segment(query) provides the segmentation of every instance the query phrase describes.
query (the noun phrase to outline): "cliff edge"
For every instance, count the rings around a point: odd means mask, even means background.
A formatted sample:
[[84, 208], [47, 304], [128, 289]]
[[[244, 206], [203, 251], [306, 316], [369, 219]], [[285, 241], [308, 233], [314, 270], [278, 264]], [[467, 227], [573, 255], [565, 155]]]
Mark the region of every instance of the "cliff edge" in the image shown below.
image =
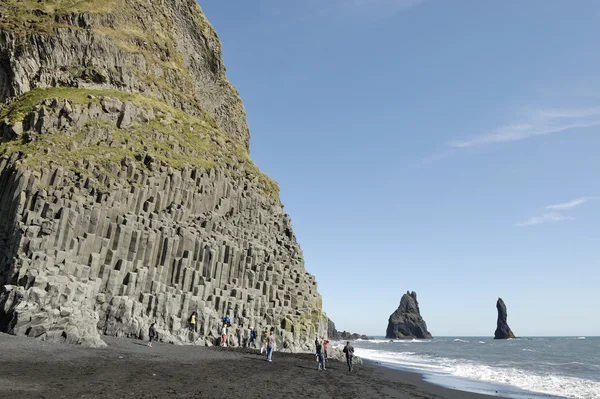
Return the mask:
[[[231, 316], [230, 344], [236, 345], [240, 330], [274, 328], [281, 349], [294, 350], [311, 349], [315, 336], [327, 333], [327, 318], [323, 313], [315, 279], [305, 271], [302, 253], [279, 197], [277, 184], [260, 172], [249, 156], [249, 132], [240, 96], [226, 78], [219, 39], [194, 0], [27, 1], [9, 0], [0, 3], [0, 256], [0, 331], [43, 339], [101, 346], [101, 334], [145, 338], [150, 322], [156, 322], [161, 339], [172, 343], [210, 345], [219, 334], [221, 316]], [[193, 311], [198, 312], [197, 331], [188, 329], [187, 320]]]

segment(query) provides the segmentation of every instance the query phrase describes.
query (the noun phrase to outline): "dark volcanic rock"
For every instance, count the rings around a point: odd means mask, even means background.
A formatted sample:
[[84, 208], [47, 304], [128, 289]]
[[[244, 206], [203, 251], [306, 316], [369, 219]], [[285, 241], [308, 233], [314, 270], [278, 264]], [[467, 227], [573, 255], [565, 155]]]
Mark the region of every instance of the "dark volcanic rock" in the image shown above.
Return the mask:
[[498, 312], [497, 328], [495, 332], [495, 339], [503, 339], [516, 338], [507, 323], [507, 311], [506, 306], [503, 300], [499, 298], [496, 305]]
[[328, 338], [331, 340], [358, 340], [356, 339], [369, 340], [373, 338], [363, 334], [352, 333], [345, 331], [340, 332], [336, 330], [335, 323], [330, 319], [328, 319]]
[[395, 339], [409, 339], [414, 338], [425, 339], [432, 338], [432, 335], [428, 332], [426, 324], [420, 314], [416, 293], [414, 291], [404, 294], [397, 310], [390, 316], [386, 334], [386, 338]]

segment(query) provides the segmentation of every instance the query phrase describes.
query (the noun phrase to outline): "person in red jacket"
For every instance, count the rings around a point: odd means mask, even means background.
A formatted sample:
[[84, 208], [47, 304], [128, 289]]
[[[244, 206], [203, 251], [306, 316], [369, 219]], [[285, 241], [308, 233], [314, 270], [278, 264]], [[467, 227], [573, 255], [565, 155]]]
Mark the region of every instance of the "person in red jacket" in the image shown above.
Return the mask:
[[323, 343], [324, 359], [326, 363], [328, 359], [328, 357], [327, 351], [328, 345], [330, 341], [326, 339], [323, 340]]

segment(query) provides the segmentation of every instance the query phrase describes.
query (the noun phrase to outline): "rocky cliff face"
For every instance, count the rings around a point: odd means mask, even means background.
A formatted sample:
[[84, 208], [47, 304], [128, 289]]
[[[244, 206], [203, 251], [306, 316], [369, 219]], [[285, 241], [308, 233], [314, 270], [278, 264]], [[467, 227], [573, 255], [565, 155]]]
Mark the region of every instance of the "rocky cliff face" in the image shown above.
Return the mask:
[[397, 310], [390, 316], [386, 333], [386, 338], [393, 339], [411, 339], [415, 338], [422, 339], [428, 339], [432, 338], [431, 334], [428, 332], [426, 324], [421, 315], [417, 299], [417, 295], [414, 291], [404, 294]]
[[[232, 319], [231, 342], [237, 344], [237, 329], [274, 327], [281, 349], [298, 350], [311, 349], [315, 336], [327, 334], [327, 323], [314, 277], [305, 272], [302, 254], [278, 195], [278, 186], [258, 170], [248, 155], [249, 135], [241, 99], [226, 79], [219, 40], [194, 0], [48, 1], [8, 0], [0, 4], [0, 168], [0, 331], [44, 339], [102, 346], [101, 334], [144, 338], [150, 322], [156, 322], [161, 339], [175, 343], [209, 344], [219, 334], [220, 318], [229, 313]], [[189, 331], [186, 320], [193, 311], [198, 311], [198, 331]]]
[[507, 309], [505, 303], [500, 297], [497, 302], [496, 306], [498, 313], [497, 328], [495, 332], [495, 339], [503, 339], [516, 338], [508, 325], [507, 320]]

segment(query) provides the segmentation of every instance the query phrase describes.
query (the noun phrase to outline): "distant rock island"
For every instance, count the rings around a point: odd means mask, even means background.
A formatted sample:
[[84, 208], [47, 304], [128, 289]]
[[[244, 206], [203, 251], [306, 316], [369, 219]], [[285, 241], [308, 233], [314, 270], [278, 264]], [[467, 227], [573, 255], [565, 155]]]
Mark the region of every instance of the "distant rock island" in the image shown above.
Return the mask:
[[421, 316], [418, 304], [416, 292], [407, 292], [401, 299], [400, 304], [396, 311], [390, 316], [386, 334], [386, 338], [391, 339], [411, 339], [415, 338], [422, 339], [430, 339], [432, 336], [427, 329], [426, 323]]
[[515, 338], [515, 336], [508, 325], [507, 320], [507, 309], [505, 304], [503, 300], [499, 298], [496, 305], [498, 312], [497, 328], [495, 332], [495, 335], [494, 339], [504, 339]]
[[328, 336], [330, 340], [358, 340], [356, 339], [369, 340], [374, 338], [363, 334], [352, 333], [345, 331], [340, 332], [336, 330], [335, 323], [330, 319], [328, 319]]

